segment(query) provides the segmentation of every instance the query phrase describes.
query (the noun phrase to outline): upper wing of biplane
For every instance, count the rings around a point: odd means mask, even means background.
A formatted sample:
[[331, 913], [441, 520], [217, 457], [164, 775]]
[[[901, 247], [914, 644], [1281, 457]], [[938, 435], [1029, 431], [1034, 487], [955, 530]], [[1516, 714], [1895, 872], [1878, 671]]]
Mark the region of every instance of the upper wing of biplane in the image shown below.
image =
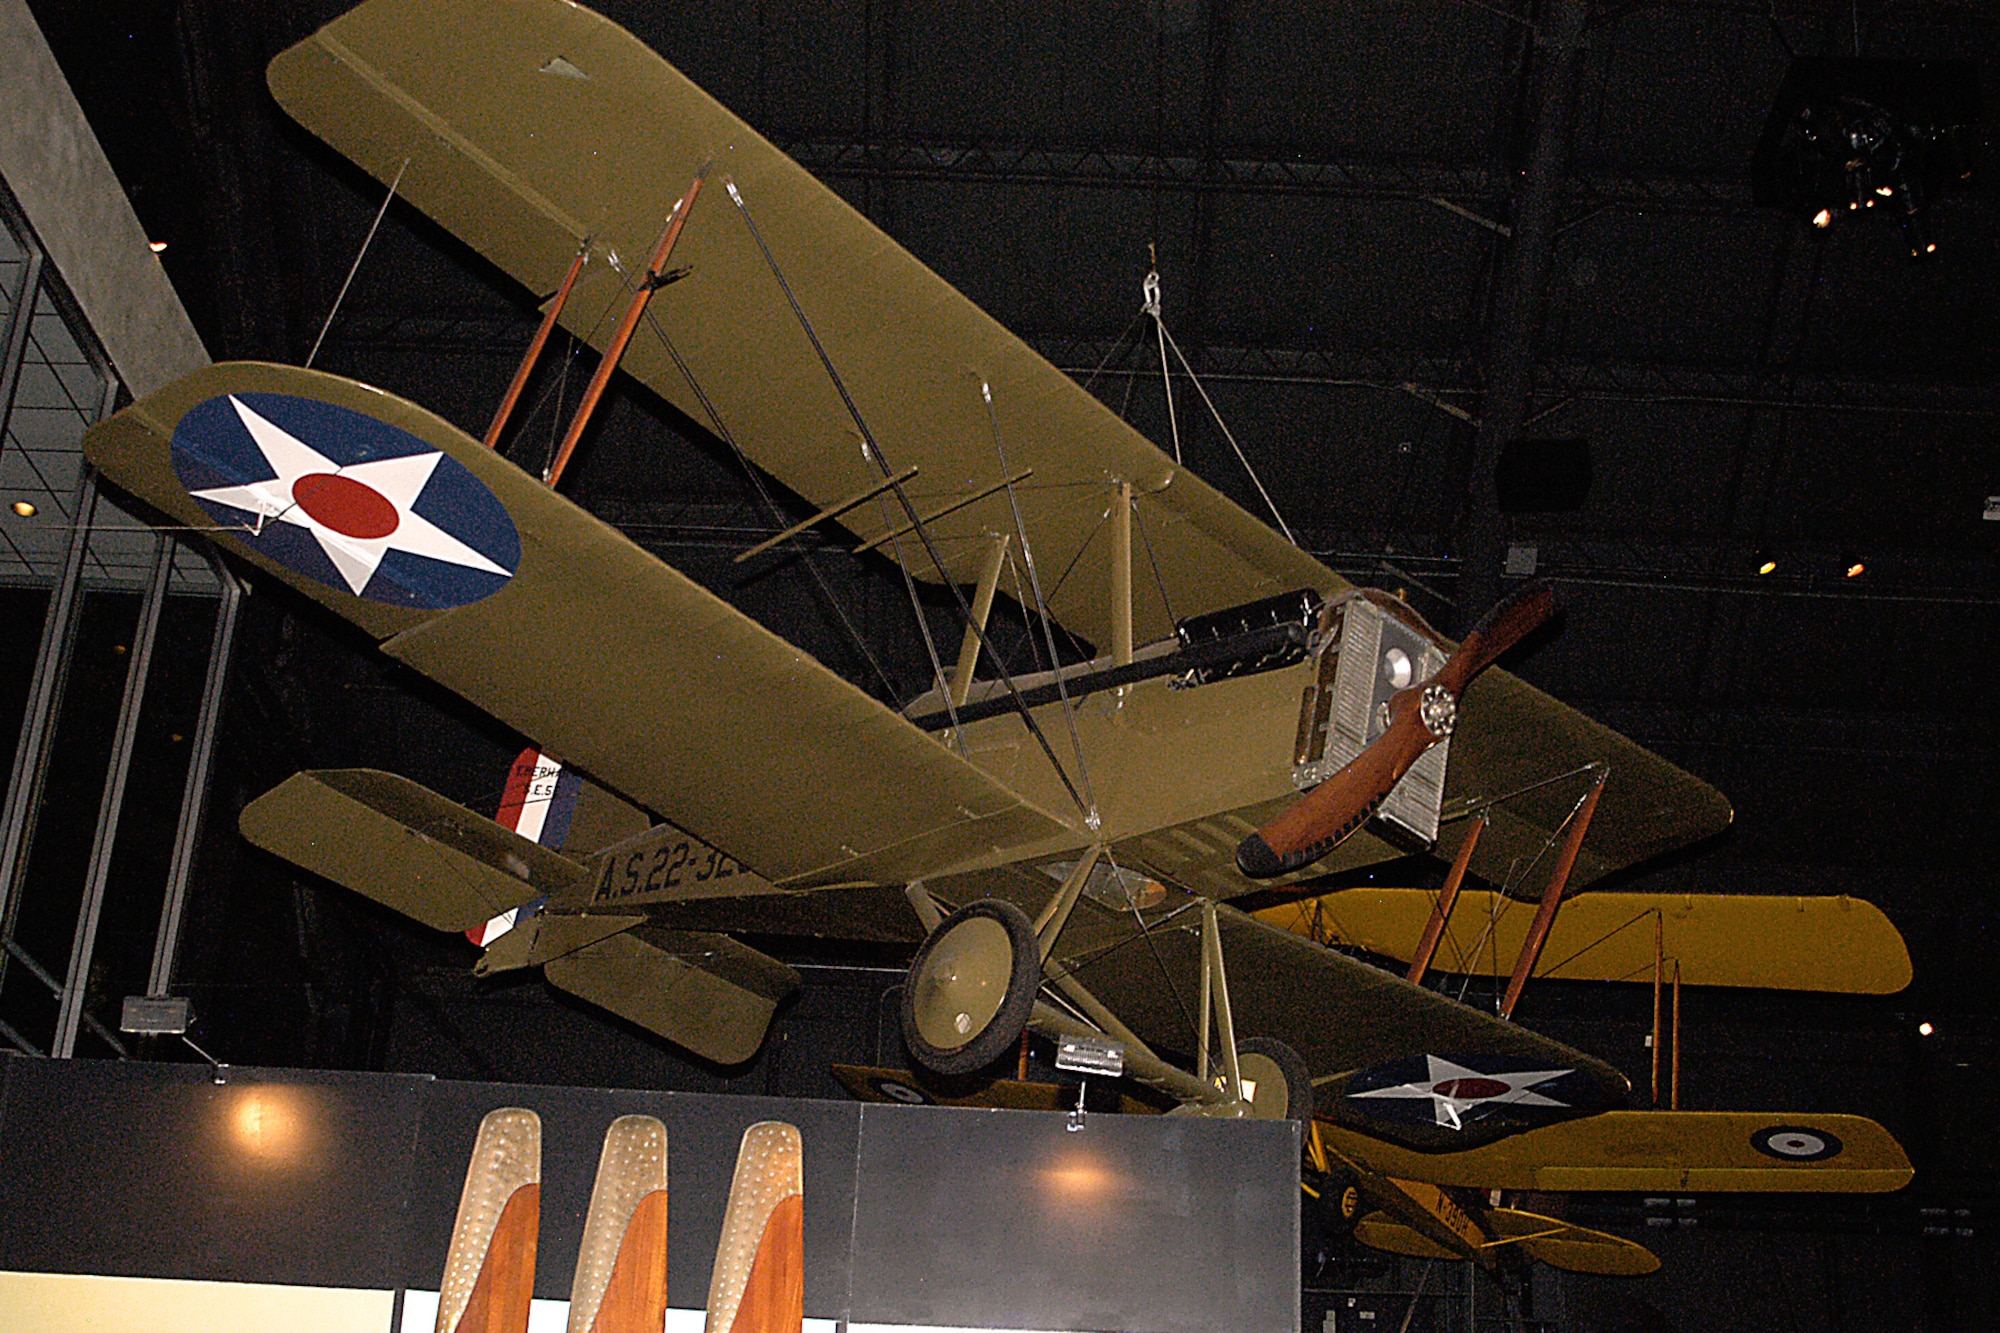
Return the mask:
[[[400, 175], [398, 192], [538, 294], [553, 292], [582, 245], [594, 255], [562, 318], [575, 335], [604, 346], [677, 199], [706, 162], [715, 173], [674, 247], [672, 265], [688, 270], [651, 308], [666, 338], [641, 335], [624, 355], [623, 367], [696, 420], [710, 424], [703, 397], [751, 460], [816, 505], [831, 505], [882, 479], [775, 275], [781, 271], [889, 463], [920, 470], [909, 490], [922, 512], [944, 507], [1032, 469], [1015, 490], [1059, 621], [1094, 644], [1110, 642], [1110, 537], [1103, 524], [1119, 483], [1129, 483], [1173, 609], [1156, 597], [1134, 597], [1138, 641], [1170, 633], [1173, 620], [1293, 588], [1339, 586], [1332, 572], [1173, 461], [629, 33], [589, 10], [555, 0], [370, 0], [278, 57], [268, 75], [278, 102], [318, 136], [386, 182]], [[973, 582], [992, 534], [1012, 530], [1006, 494], [996, 493], [929, 524], [956, 582]], [[866, 504], [841, 519], [861, 539], [878, 538], [906, 520], [902, 513]], [[884, 546], [920, 579], [938, 576], [914, 540]], [[778, 267], [769, 265], [732, 196], [741, 198]]]
[[[671, 264], [686, 271], [654, 303], [622, 366], [694, 419], [726, 432], [753, 462], [812, 503], [830, 508], [879, 483], [885, 468], [918, 470], [907, 488], [952, 582], [973, 582], [998, 536], [1015, 534], [1010, 478], [1056, 620], [1100, 648], [1113, 638], [1115, 589], [1127, 585], [1134, 642], [1161, 639], [1181, 620], [1298, 587], [1331, 596], [1347, 586], [1336, 574], [1176, 463], [642, 43], [609, 20], [564, 0], [369, 0], [274, 60], [268, 78], [277, 100], [301, 122], [537, 293], [553, 292], [579, 251], [591, 258], [561, 318], [574, 335], [604, 349], [669, 213], [707, 163], [714, 168], [676, 243]], [[1498, 880], [1566, 819], [1573, 793], [1545, 780], [1592, 763], [1616, 771], [1573, 879], [1577, 885], [1726, 827], [1730, 807], [1711, 787], [1497, 669], [1467, 692], [1445, 795], [1448, 811], [1506, 796], [1473, 869]], [[900, 508], [882, 500], [848, 509], [835, 520], [925, 580], [940, 577]], [[1153, 580], [1116, 578], [1109, 512], [1128, 485]], [[1186, 862], [1206, 892], [1228, 895], [1251, 888], [1224, 852]], [[1376, 860], [1396, 850], [1361, 834], [1346, 860]], [[1188, 791], [1198, 816], [1229, 809]], [[1287, 737], [1268, 756], [1271, 773], [1283, 774]], [[870, 458], [847, 397], [879, 447]], [[1290, 796], [1284, 779], [1251, 803]], [[1064, 796], [1043, 794], [1045, 807], [1068, 809]], [[1213, 830], [1182, 831], [1203, 846]]]
[[206, 368], [129, 407], [89, 433], [89, 456], [114, 480], [178, 522], [213, 532], [225, 546], [333, 609], [380, 640], [383, 651], [451, 689], [637, 802], [665, 813], [780, 885], [903, 881], [957, 863], [989, 863], [1080, 844], [1082, 836], [508, 462], [417, 405], [331, 375], [248, 362]]

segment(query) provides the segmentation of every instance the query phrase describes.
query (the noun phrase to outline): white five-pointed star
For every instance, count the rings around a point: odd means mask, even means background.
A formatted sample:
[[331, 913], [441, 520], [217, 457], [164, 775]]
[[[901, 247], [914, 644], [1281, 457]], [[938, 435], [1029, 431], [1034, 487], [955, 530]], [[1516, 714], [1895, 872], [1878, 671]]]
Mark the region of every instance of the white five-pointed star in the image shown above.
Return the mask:
[[[258, 532], [271, 519], [309, 530], [352, 591], [359, 596], [389, 551], [404, 551], [506, 577], [510, 572], [412, 511], [411, 507], [429, 480], [443, 454], [430, 452], [341, 466], [260, 415], [231, 394], [230, 403], [276, 477], [269, 479], [189, 493], [195, 498], [256, 514]], [[332, 474], [363, 485], [387, 501], [394, 509], [396, 522], [388, 533], [369, 537], [343, 532], [313, 517], [294, 495], [294, 485], [303, 478]]]
[[[1462, 1129], [1460, 1112], [1475, 1105], [1491, 1102], [1538, 1106], [1565, 1107], [1569, 1104], [1531, 1091], [1535, 1087], [1572, 1072], [1568, 1069], [1487, 1073], [1469, 1068], [1434, 1055], [1426, 1055], [1428, 1077], [1422, 1080], [1348, 1095], [1354, 1098], [1431, 1099], [1436, 1124], [1454, 1129]], [[1482, 1095], [1457, 1095], [1483, 1085], [1500, 1085], [1506, 1090]], [[1471, 1086], [1459, 1088], [1460, 1082]]]

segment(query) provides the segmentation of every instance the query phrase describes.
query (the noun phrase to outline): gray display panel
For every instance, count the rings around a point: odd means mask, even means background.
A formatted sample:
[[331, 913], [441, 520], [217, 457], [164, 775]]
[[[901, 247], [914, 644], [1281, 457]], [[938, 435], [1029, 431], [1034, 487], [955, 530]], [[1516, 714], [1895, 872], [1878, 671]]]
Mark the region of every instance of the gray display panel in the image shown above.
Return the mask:
[[1066, 1114], [439, 1081], [420, 1076], [233, 1069], [219, 1086], [202, 1066], [0, 1058], [0, 1270], [435, 1292], [479, 1119], [500, 1106], [529, 1107], [542, 1119], [542, 1197], [535, 1295], [566, 1300], [604, 1131], [619, 1114], [653, 1114], [669, 1127], [669, 1304], [684, 1310], [704, 1307], [740, 1135], [757, 1120], [785, 1120], [801, 1129], [805, 1175], [805, 1315], [855, 1327], [1285, 1333], [1298, 1329], [1298, 1128], [1291, 1124], [1092, 1114], [1074, 1131]]
[[419, 1117], [431, 1080], [391, 1075], [239, 1070], [218, 1087], [203, 1066], [16, 1058], [7, 1060], [6, 1109], [0, 1133], [0, 1269], [372, 1288], [390, 1287], [402, 1246], [403, 1205]]
[[1288, 1331], [1298, 1329], [1298, 1128], [1295, 1124], [1093, 1114], [1073, 1133], [1061, 1114], [979, 1110], [940, 1116], [929, 1109], [868, 1105], [863, 1112], [854, 1233], [853, 1322], [1029, 1329]]

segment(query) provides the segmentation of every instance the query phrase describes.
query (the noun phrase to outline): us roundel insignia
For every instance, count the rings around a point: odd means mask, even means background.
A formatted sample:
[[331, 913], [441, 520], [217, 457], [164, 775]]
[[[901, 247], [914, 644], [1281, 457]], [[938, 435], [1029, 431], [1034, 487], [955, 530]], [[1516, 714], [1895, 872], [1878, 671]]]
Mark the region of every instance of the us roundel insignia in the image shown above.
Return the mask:
[[1827, 1130], [1798, 1126], [1776, 1126], [1758, 1130], [1751, 1135], [1752, 1146], [1765, 1155], [1785, 1161], [1806, 1162], [1825, 1160], [1841, 1152], [1843, 1146], [1840, 1139]]
[[520, 565], [521, 538], [503, 503], [462, 465], [419, 437], [358, 411], [318, 400], [277, 393], [239, 393], [208, 399], [183, 415], [172, 437], [171, 453], [178, 480], [216, 523], [232, 530], [251, 550], [307, 578], [377, 603], [439, 611], [482, 600], [506, 585]]

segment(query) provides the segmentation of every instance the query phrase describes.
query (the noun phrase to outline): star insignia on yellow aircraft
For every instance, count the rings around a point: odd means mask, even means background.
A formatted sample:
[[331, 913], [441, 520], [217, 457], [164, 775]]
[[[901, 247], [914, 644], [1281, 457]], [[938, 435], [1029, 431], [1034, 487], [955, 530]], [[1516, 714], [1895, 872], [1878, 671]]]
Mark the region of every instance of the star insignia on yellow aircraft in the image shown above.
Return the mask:
[[1571, 1069], [1484, 1072], [1436, 1055], [1425, 1055], [1426, 1075], [1396, 1085], [1349, 1093], [1352, 1099], [1429, 1099], [1435, 1124], [1453, 1129], [1461, 1129], [1466, 1113], [1493, 1103], [1569, 1109], [1569, 1104], [1532, 1090], [1571, 1073]]

